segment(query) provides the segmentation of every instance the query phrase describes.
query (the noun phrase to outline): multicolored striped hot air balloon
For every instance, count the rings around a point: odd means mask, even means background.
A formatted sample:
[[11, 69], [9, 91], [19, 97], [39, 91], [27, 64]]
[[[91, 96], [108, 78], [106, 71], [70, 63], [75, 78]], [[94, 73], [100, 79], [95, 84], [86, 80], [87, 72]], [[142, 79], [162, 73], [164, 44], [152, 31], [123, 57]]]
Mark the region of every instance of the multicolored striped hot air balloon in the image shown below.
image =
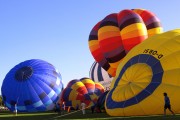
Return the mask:
[[14, 111], [15, 109], [15, 103], [17, 106], [17, 110], [21, 112], [31, 112], [44, 111], [51, 110], [54, 108], [55, 104], [58, 100], [63, 88], [63, 84], [61, 76], [58, 70], [51, 64], [45, 61], [37, 59], [31, 59], [20, 63], [11, 69], [7, 74], [3, 82], [1, 90], [4, 103], [8, 108], [9, 110]]
[[110, 89], [110, 85], [113, 78], [110, 74], [106, 73], [108, 72], [106, 71], [96, 62], [95, 61], [91, 67], [89, 74], [90, 77], [93, 81], [98, 82], [102, 85], [104, 86], [105, 90], [106, 91]]
[[81, 101], [84, 101], [87, 107], [90, 106], [94, 105], [96, 102], [99, 96], [103, 93], [104, 93], [104, 88], [100, 83], [96, 83], [90, 79], [88, 78], [81, 78], [80, 80], [76, 79], [70, 81], [65, 89], [63, 90], [61, 98], [61, 101], [58, 102], [60, 102], [64, 101], [66, 106], [69, 106], [75, 109], [76, 109], [77, 105], [80, 106]]
[[147, 38], [156, 34], [162, 33], [162, 29], [161, 24], [158, 18], [151, 12], [147, 10], [141, 9], [134, 9], [130, 10], [126, 9], [127, 10], [123, 10], [118, 13], [114, 13], [107, 16], [102, 20], [95, 25], [91, 31], [89, 37], [89, 47], [92, 54], [94, 58], [110, 75], [114, 77], [115, 76], [117, 67], [124, 56], [135, 46], [143, 41]]
[[[119, 64], [116, 75], [113, 80], [111, 84], [111, 89], [108, 94], [106, 98], [105, 105], [106, 111], [109, 115], [114, 116], [128, 116], [147, 115], [151, 115], [164, 114], [164, 97], [163, 93], [167, 93], [170, 99], [171, 106], [174, 113], [180, 113], [180, 95], [179, 97], [180, 89], [180, 29], [177, 29], [159, 34], [151, 37], [131, 50], [125, 57], [121, 64]], [[167, 114], [171, 114], [171, 112], [167, 110]]]

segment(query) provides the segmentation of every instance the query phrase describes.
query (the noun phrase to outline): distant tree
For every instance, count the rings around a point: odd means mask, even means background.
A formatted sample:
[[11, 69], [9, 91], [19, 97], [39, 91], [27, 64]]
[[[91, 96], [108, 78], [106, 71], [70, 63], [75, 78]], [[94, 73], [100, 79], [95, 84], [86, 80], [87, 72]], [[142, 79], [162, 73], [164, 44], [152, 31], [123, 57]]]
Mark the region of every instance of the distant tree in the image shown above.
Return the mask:
[[0, 95], [0, 106], [3, 106], [5, 104], [3, 102], [2, 95]]
[[0, 106], [2, 106], [2, 96], [0, 94]]

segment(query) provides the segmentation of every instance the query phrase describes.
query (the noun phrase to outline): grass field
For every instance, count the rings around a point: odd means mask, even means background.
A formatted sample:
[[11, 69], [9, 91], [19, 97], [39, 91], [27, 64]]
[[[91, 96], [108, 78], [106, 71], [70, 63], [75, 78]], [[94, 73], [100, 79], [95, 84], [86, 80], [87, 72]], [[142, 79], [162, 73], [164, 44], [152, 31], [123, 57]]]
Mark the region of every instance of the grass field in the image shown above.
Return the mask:
[[80, 119], [89, 120], [180, 120], [180, 115], [176, 115], [174, 116], [170, 115], [164, 116], [148, 116], [130, 117], [112, 117], [108, 115], [105, 113], [94, 113], [92, 114], [90, 110], [86, 110], [86, 114], [84, 115], [83, 116], [81, 111], [72, 111], [68, 113], [66, 112], [62, 115], [58, 115], [58, 114], [53, 112], [49, 112], [27, 113], [18, 113], [18, 115], [16, 116], [13, 115], [13, 113], [5, 111], [0, 111], [0, 120], [76, 120]]

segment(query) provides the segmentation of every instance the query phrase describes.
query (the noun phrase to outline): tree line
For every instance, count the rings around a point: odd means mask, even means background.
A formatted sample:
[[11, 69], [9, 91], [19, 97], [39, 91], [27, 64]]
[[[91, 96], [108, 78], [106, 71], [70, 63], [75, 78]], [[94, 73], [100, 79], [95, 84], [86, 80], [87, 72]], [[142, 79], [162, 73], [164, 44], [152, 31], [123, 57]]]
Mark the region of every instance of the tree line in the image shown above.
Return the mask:
[[4, 106], [3, 99], [2, 100], [2, 95], [0, 95], [0, 106]]

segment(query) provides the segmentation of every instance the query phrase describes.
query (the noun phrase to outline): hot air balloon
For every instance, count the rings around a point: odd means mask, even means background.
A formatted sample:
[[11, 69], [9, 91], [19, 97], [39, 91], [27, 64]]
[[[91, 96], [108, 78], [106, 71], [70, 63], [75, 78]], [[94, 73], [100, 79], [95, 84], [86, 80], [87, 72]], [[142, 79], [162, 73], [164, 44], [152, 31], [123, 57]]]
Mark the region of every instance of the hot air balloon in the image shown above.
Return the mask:
[[106, 111], [109, 115], [114, 116], [122, 116], [145, 115], [149, 115], [164, 114], [164, 98], [163, 93], [166, 92], [170, 98], [171, 102], [171, 107], [175, 113], [180, 113], [180, 95], [179, 97], [180, 89], [180, 33], [180, 29], [175, 29], [177, 30], [172, 30], [158, 35], [154, 35], [132, 49], [123, 60], [119, 65], [117, 71], [116, 75], [111, 84], [111, 89], [106, 98], [106, 104], [105, 102]]
[[14, 67], [8, 72], [3, 81], [2, 87], [1, 90], [4, 103], [9, 109], [9, 110], [13, 111], [16, 103], [17, 107], [18, 112], [31, 112], [52, 110], [55, 104], [58, 100], [61, 92], [63, 88], [63, 85], [61, 76], [58, 70], [51, 64], [45, 61], [38, 59], [32, 59], [20, 63]]
[[110, 85], [113, 78], [110, 74], [106, 73], [108, 72], [106, 71], [96, 62], [95, 61], [91, 67], [89, 74], [90, 78], [91, 79], [96, 82], [98, 82], [102, 85], [104, 86], [105, 90], [106, 91], [110, 89]]
[[110, 14], [103, 19], [94, 26], [90, 33], [89, 38], [89, 47], [93, 57], [110, 75], [114, 77], [115, 76], [117, 67], [124, 56], [135, 46], [143, 41], [148, 37], [152, 36], [156, 34], [162, 33], [162, 29], [161, 24], [158, 18], [151, 12], [147, 10], [141, 9], [134, 9], [130, 10], [127, 9], [123, 10], [118, 13], [114, 13]]
[[65, 89], [63, 90], [61, 98], [62, 98], [62, 101], [64, 101], [66, 106], [69, 106], [75, 109], [76, 109], [77, 104], [78, 105], [80, 106], [81, 100], [82, 102], [83, 100], [87, 107], [90, 106], [94, 105], [97, 101], [98, 97], [103, 93], [104, 93], [104, 88], [100, 83], [96, 83], [90, 79], [88, 78], [82, 78], [79, 80], [80, 79], [75, 79], [70, 81]]

